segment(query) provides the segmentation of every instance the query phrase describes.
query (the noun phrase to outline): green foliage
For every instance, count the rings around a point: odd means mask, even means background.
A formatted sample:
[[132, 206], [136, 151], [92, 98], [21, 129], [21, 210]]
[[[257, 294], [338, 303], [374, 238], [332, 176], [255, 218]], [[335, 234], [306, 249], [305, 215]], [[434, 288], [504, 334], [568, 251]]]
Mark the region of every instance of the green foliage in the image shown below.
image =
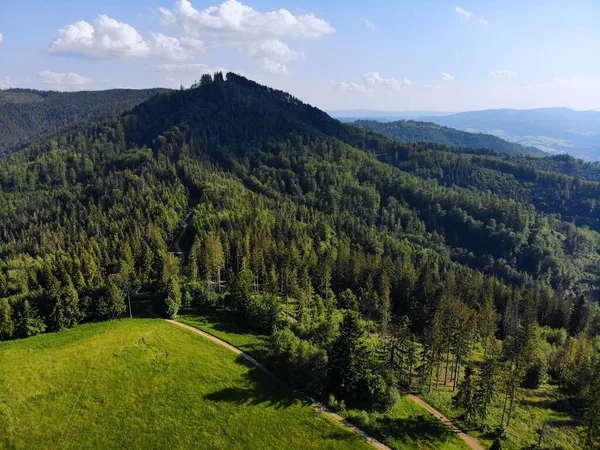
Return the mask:
[[182, 299], [180, 286], [179, 281], [177, 277], [173, 276], [169, 281], [167, 288], [167, 295], [165, 300], [166, 306], [166, 316], [170, 318], [174, 318], [177, 314], [181, 306]]
[[246, 323], [253, 328], [269, 332], [273, 331], [281, 320], [282, 308], [282, 302], [280, 297], [272, 294], [266, 294], [264, 295], [251, 295], [249, 299], [249, 303], [246, 305], [245, 316]]
[[121, 89], [101, 91], [71, 92], [38, 91], [27, 89], [9, 89], [0, 91], [0, 129], [4, 130], [0, 138], [0, 154], [10, 151], [38, 137], [49, 134], [53, 134], [66, 129], [80, 128], [106, 118], [116, 116], [142, 102], [146, 100], [156, 93], [164, 90], [155, 89], [137, 90]]
[[309, 393], [318, 395], [323, 391], [326, 380], [328, 362], [326, 352], [307, 341], [299, 338], [289, 329], [285, 329], [276, 331], [271, 335], [271, 345], [278, 371], [292, 386], [304, 390]]

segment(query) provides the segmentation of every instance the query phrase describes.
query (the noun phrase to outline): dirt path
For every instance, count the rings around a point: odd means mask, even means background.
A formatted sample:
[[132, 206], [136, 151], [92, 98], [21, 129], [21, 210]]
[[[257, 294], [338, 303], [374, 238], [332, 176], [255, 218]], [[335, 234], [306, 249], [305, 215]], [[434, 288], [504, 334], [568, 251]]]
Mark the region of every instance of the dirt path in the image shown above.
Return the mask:
[[[192, 332], [200, 335], [224, 347], [245, 359], [253, 365], [262, 371], [273, 380], [288, 390], [290, 390], [298, 395], [298, 393], [294, 391], [263, 365], [246, 353], [226, 342], [208, 333], [193, 327], [174, 320], [167, 319], [167, 321], [175, 325], [186, 329]], [[391, 450], [390, 448], [370, 436], [337, 414], [329, 410], [323, 405], [310, 398], [307, 399], [314, 404], [316, 410], [320, 411], [332, 418], [336, 421], [361, 437], [375, 448], [379, 450]]]
[[441, 421], [449, 428], [459, 436], [471, 449], [476, 450], [484, 450], [484, 448], [477, 440], [465, 433], [458, 427], [454, 421], [447, 417], [417, 396], [410, 394], [409, 393], [408, 398], [417, 404], [425, 409]]

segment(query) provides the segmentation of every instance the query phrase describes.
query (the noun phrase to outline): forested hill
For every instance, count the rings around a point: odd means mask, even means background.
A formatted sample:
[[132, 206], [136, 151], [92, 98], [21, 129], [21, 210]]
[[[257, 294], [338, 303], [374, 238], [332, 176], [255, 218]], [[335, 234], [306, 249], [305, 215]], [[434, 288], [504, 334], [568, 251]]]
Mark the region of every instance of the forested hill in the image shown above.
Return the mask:
[[479, 149], [490, 149], [511, 154], [545, 155], [544, 152], [534, 147], [525, 147], [519, 144], [506, 141], [490, 134], [472, 133], [438, 125], [431, 122], [422, 122], [410, 120], [403, 120], [391, 122], [381, 122], [374, 120], [358, 120], [351, 124], [386, 136], [401, 142], [430, 142], [444, 144], [449, 146], [468, 147]]
[[80, 126], [120, 114], [130, 109], [164, 89], [145, 89], [141, 90], [125, 89], [119, 89], [100, 91], [67, 92], [41, 91], [24, 89], [0, 90], [0, 154], [12, 151], [36, 138], [50, 133], [54, 133], [67, 127]]
[[[600, 184], [580, 177], [594, 178], [595, 167], [562, 158], [542, 158], [431, 143], [403, 143], [338, 121], [286, 93], [262, 86], [236, 74], [205, 75], [190, 89], [159, 93], [122, 115], [36, 141], [25, 149], [0, 157], [0, 338], [17, 338], [69, 327], [81, 322], [121, 317], [128, 307], [125, 298], [141, 291], [155, 299], [155, 311], [173, 317], [183, 303], [212, 308], [226, 308], [244, 325], [270, 332], [274, 369], [291, 384], [310, 393], [344, 401], [348, 407], [384, 410], [397, 399], [397, 388], [430, 390], [443, 362], [457, 375], [477, 344], [486, 352], [485, 367], [497, 374], [477, 376], [477, 383], [502, 377], [503, 401], [512, 404], [522, 386], [538, 388], [550, 372], [572, 400], [584, 399], [592, 379], [593, 337], [598, 331], [596, 300], [600, 281]], [[486, 413], [489, 402], [475, 413], [478, 425], [508, 426], [513, 407], [495, 424]], [[185, 219], [187, 225], [180, 243], [182, 259], [171, 246]], [[281, 320], [283, 304], [296, 320]], [[554, 340], [550, 358], [550, 335], [564, 338]]]

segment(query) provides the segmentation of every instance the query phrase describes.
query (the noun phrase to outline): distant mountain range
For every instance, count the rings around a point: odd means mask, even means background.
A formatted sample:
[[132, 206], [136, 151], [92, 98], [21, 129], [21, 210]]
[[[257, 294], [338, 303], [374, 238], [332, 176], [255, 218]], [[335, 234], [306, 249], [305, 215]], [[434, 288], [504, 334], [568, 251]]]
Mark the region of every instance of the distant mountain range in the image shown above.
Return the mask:
[[331, 110], [326, 112], [331, 116], [343, 122], [353, 122], [359, 120], [375, 120], [381, 122], [387, 122], [412, 119], [420, 119], [432, 116], [438, 117], [442, 116], [456, 114], [453, 112], [431, 111], [388, 111], [366, 110]]
[[438, 125], [431, 122], [423, 122], [408, 120], [404, 120], [392, 122], [381, 122], [374, 120], [360, 120], [352, 123], [352, 124], [373, 132], [379, 133], [398, 141], [405, 142], [433, 142], [458, 147], [484, 148], [512, 154], [546, 155], [544, 152], [534, 147], [525, 147], [519, 144], [507, 141], [490, 134], [472, 133]]
[[549, 153], [567, 153], [585, 160], [600, 160], [600, 111], [577, 111], [566, 108], [543, 108], [526, 110], [506, 109], [495, 109], [457, 113], [438, 113], [427, 111], [420, 114], [416, 112], [348, 111], [343, 114], [332, 111], [333, 116], [347, 122], [346, 118], [360, 112], [356, 119], [373, 119], [383, 122], [400, 119], [418, 119], [465, 131], [492, 134], [508, 141], [517, 143], [527, 147], [535, 147]]

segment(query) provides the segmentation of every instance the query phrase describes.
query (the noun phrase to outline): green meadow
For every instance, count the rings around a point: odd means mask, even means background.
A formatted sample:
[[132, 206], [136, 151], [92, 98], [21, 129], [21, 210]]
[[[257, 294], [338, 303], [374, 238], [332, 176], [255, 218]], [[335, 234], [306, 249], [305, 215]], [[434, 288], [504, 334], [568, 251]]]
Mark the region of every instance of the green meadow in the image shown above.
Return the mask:
[[264, 375], [227, 350], [201, 337], [159, 319], [132, 319], [83, 325], [69, 330], [0, 344], [0, 448], [13, 449], [108, 449], [200, 448], [207, 449], [272, 449], [291, 448], [314, 449], [354, 449], [369, 448], [365, 442], [310, 406], [290, 396]]

